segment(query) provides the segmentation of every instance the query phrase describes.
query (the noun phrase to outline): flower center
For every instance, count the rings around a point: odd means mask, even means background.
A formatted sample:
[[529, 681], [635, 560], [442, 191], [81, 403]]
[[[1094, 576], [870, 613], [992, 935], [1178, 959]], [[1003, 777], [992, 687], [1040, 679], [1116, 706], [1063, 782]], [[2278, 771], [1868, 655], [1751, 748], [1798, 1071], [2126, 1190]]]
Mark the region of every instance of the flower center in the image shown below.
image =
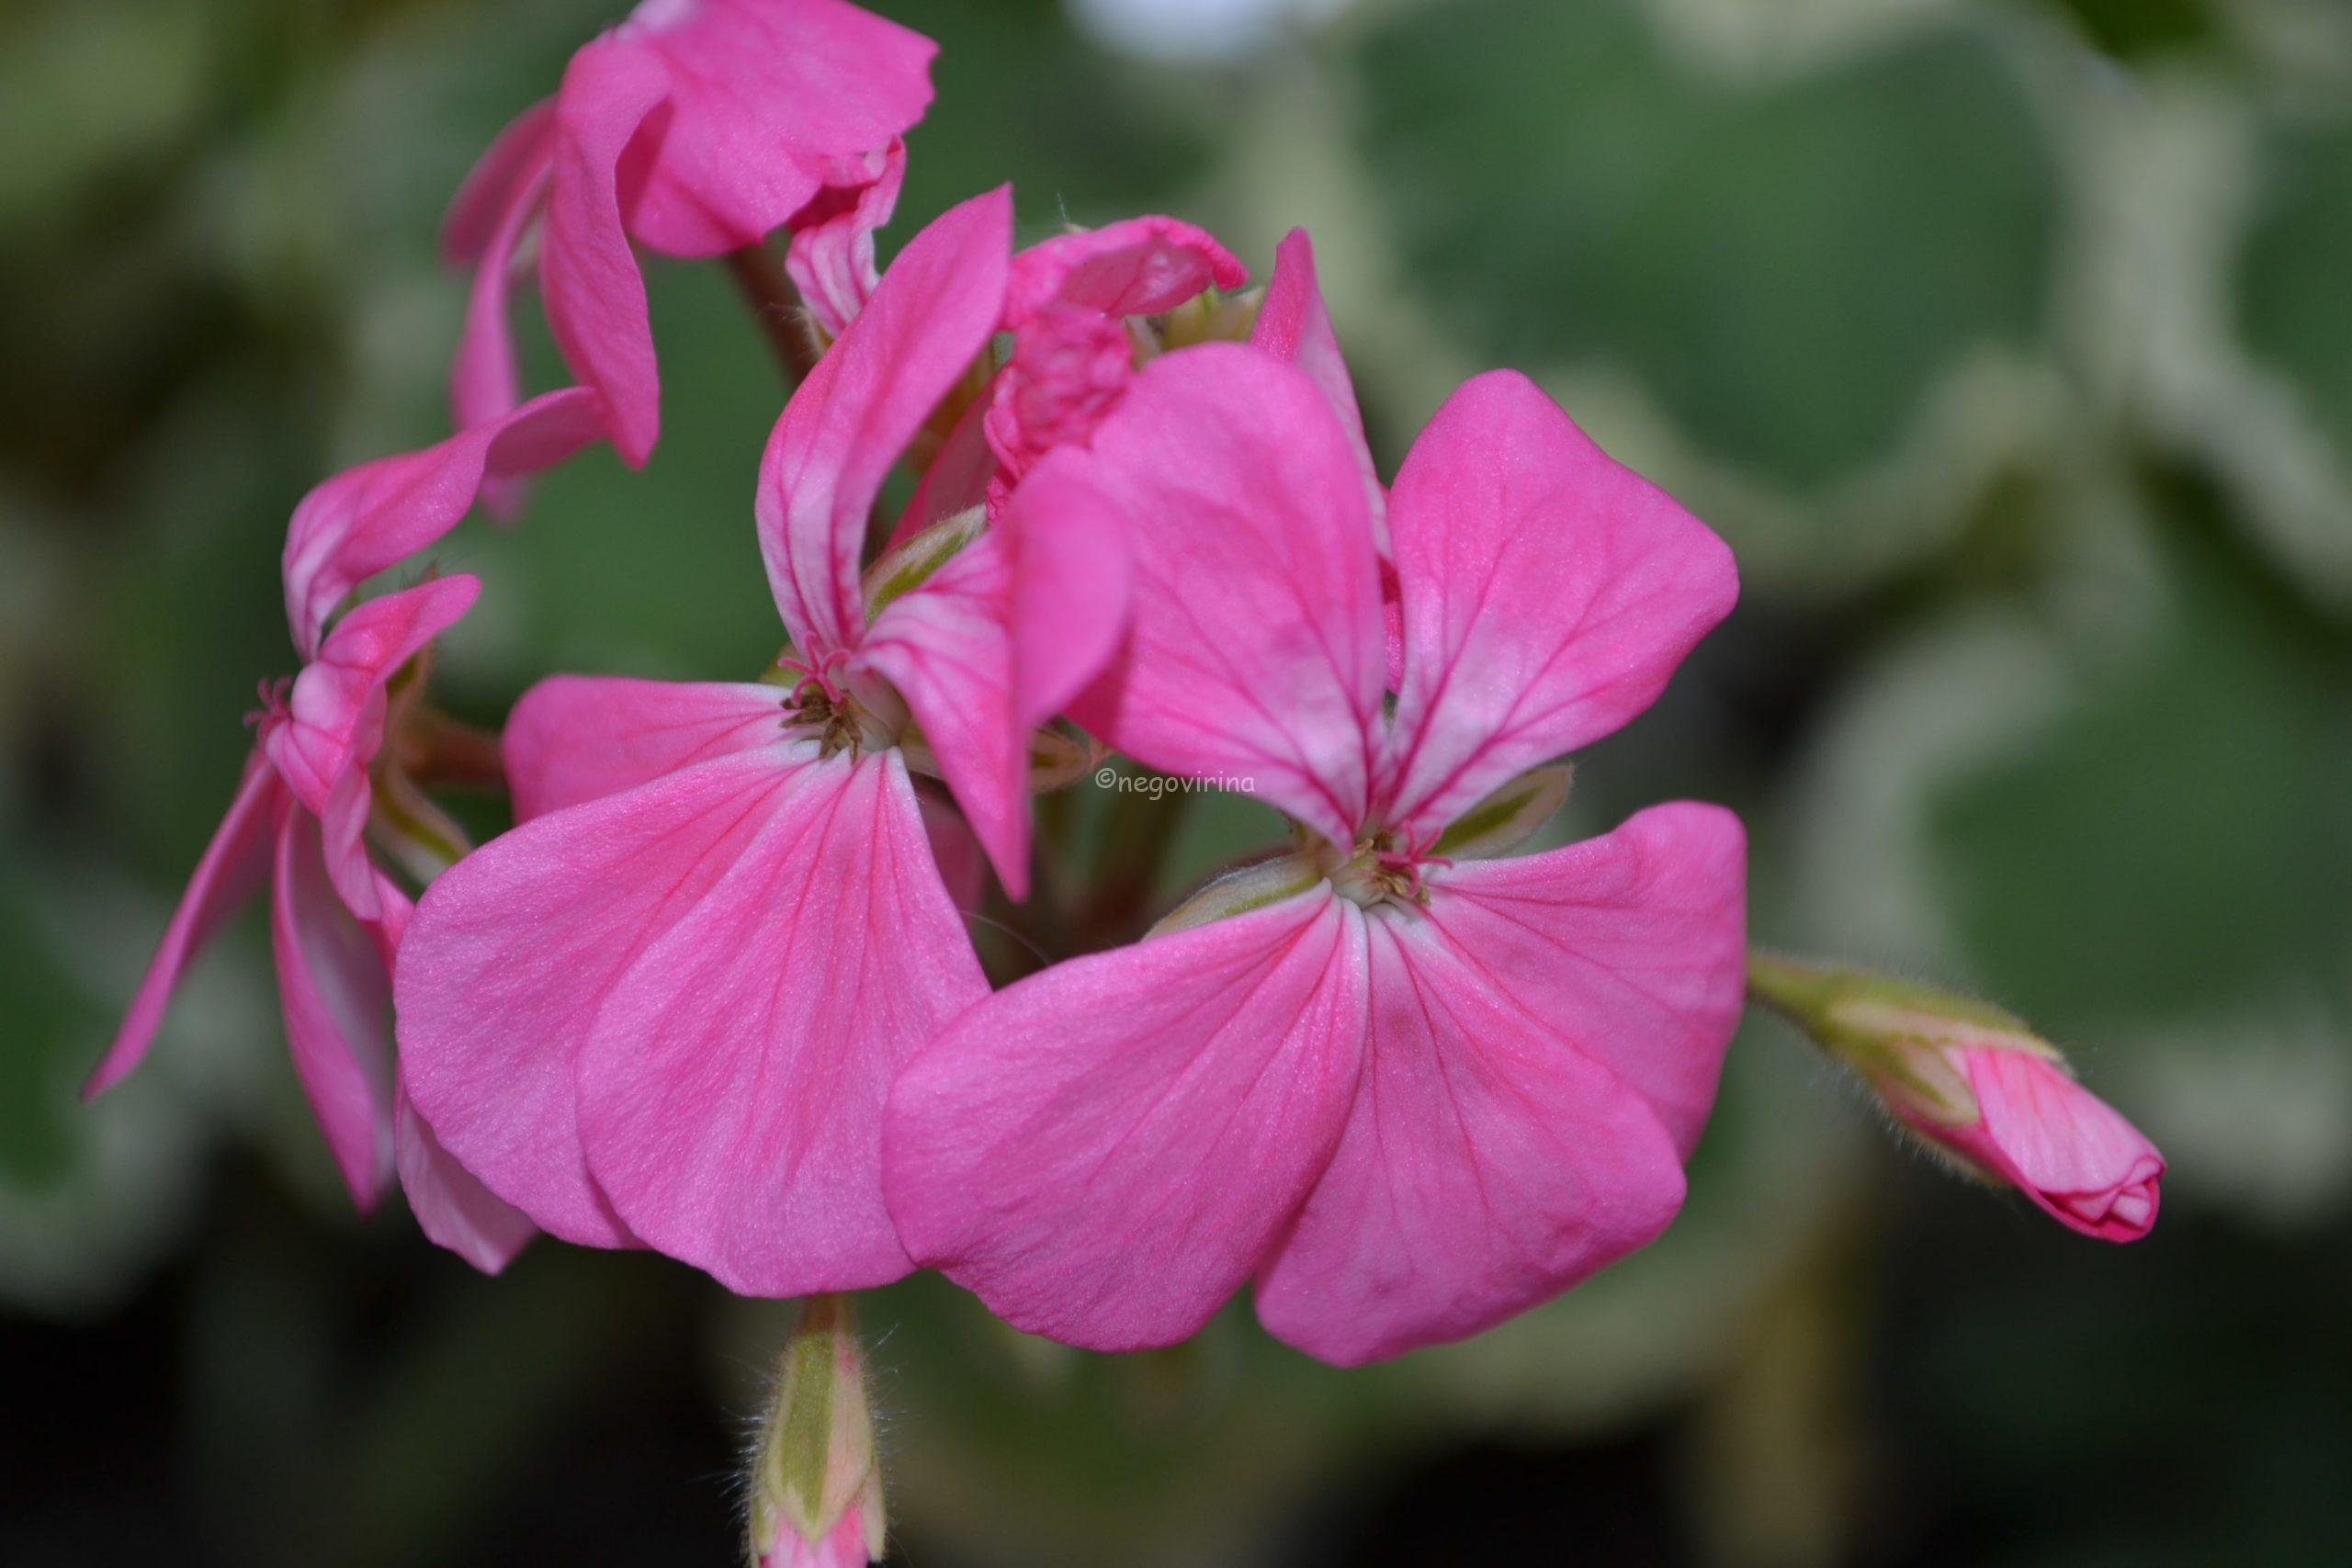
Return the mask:
[[1385, 905], [1413, 909], [1426, 905], [1430, 897], [1425, 874], [1430, 868], [1452, 863], [1429, 852], [1433, 844], [1416, 841], [1391, 829], [1381, 829], [1360, 839], [1345, 860], [1339, 860], [1337, 849], [1326, 845], [1326, 874], [1340, 895], [1367, 908]]
[[903, 704], [885, 683], [848, 677], [842, 669], [846, 657], [837, 652], [809, 664], [787, 656], [778, 660], [778, 668], [799, 674], [782, 700], [786, 729], [817, 740], [824, 756], [884, 750], [898, 743], [904, 722]]

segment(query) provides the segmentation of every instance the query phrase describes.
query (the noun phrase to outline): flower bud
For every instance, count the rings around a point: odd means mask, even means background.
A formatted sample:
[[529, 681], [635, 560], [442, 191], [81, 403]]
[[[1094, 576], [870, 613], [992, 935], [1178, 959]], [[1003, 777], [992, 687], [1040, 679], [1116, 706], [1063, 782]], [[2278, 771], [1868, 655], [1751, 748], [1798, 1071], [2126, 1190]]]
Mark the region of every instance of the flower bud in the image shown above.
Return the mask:
[[1826, 968], [1760, 955], [1749, 963], [1749, 995], [1784, 1015], [1869, 1084], [1898, 1123], [1933, 1152], [1985, 1180], [2015, 1186], [2051, 1216], [2082, 1234], [2111, 1241], [2135, 1241], [2154, 1225], [2165, 1161], [2155, 1146], [2115, 1110], [2080, 1086], [2060, 1054], [2013, 1015], [1988, 1004], [1864, 971]]
[[847, 1296], [827, 1294], [808, 1298], [778, 1363], [775, 1392], [762, 1430], [751, 1483], [749, 1558], [753, 1568], [858, 1568], [883, 1556], [885, 1523], [880, 1473], [854, 1313]]

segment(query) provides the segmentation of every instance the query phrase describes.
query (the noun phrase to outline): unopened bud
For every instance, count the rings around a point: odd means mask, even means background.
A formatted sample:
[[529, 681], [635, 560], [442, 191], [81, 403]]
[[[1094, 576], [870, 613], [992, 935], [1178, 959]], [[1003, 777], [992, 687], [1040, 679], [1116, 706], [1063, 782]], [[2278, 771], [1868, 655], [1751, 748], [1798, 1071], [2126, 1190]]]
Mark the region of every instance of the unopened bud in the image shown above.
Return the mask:
[[1869, 972], [1752, 955], [1747, 974], [1750, 996], [1782, 1014], [1870, 1085], [1898, 1124], [1939, 1156], [1986, 1180], [2014, 1186], [2052, 1216], [2083, 1234], [2115, 1241], [2137, 1240], [2154, 1223], [2165, 1162], [2154, 1145], [2116, 1111], [2077, 1083], [2060, 1053], [2012, 1013], [1975, 999]]
[[752, 1568], [858, 1568], [882, 1558], [886, 1533], [881, 1480], [865, 1385], [863, 1359], [849, 1298], [831, 1294], [808, 1298], [777, 1366], [775, 1393], [763, 1427], [752, 1478], [749, 1545]]

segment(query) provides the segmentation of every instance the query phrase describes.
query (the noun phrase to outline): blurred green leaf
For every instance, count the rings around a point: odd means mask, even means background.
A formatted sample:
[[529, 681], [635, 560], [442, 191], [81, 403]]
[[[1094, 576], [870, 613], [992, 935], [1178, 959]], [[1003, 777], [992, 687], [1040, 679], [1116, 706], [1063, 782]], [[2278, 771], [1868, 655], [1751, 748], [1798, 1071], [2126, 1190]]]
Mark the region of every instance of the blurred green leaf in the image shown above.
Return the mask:
[[2247, 238], [2235, 280], [2238, 316], [2248, 345], [2257, 356], [2285, 371], [2352, 465], [2352, 119], [2331, 125], [2282, 131], [2271, 138], [2259, 218]]

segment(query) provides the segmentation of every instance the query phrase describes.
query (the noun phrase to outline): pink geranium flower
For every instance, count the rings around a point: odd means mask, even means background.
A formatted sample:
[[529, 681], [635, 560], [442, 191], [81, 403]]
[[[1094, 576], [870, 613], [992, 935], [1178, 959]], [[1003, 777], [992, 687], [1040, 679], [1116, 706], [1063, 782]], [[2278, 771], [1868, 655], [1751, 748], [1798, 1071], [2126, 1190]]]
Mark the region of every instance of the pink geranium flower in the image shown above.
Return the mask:
[[632, 466], [645, 461], [659, 434], [658, 378], [644, 288], [629, 243], [677, 257], [707, 257], [757, 243], [780, 225], [805, 221], [812, 234], [794, 245], [793, 271], [805, 281], [853, 267], [860, 240], [856, 225], [833, 221], [873, 189], [887, 212], [903, 154], [897, 140], [919, 120], [930, 100], [931, 41], [840, 0], [643, 0], [625, 20], [575, 53], [556, 95], [524, 112], [491, 146], [457, 195], [444, 231], [446, 254], [477, 270], [450, 391], [460, 429], [511, 408], [519, 394], [506, 300], [526, 236], [538, 231], [538, 275], [549, 327], [572, 373], [607, 400], [616, 447]]
[[1351, 1364], [1472, 1334], [1561, 1291], [1656, 1236], [1674, 1215], [1742, 998], [1744, 836], [1729, 812], [1688, 803], [1648, 809], [1606, 837], [1521, 859], [1476, 859], [1517, 841], [1557, 803], [1564, 779], [1523, 771], [1609, 733], [1644, 709], [1736, 594], [1727, 549], [1663, 493], [1610, 460], [1526, 379], [1498, 373], [1465, 385], [1420, 436], [1387, 502], [1402, 594], [1405, 666], [1393, 716], [1385, 713], [1378, 567], [1363, 466], [1325, 383], [1256, 349], [1216, 344], [1175, 353], [1143, 369], [1087, 449], [1050, 453], [1022, 485], [1017, 512], [1080, 515], [1132, 548], [1132, 620], [1120, 660], [1072, 711], [1089, 728], [1152, 766], [1255, 794], [1295, 819], [1304, 847], [1215, 885], [1163, 933], [1026, 978], [964, 1014], [900, 1075], [886, 1122], [888, 1195], [905, 1244], [1020, 1327], [1093, 1348], [1130, 1348], [1182, 1340], [1252, 1277], [1260, 1316], [1275, 1335], [1327, 1360]]
[[571, 388], [425, 450], [365, 464], [320, 484], [295, 510], [283, 561], [289, 629], [305, 666], [294, 679], [265, 687], [256, 743], [237, 792], [164, 933], [123, 1025], [84, 1091], [93, 1098], [126, 1077], [142, 1061], [180, 976], [201, 944], [266, 874], [272, 882], [271, 934], [288, 1038], [298, 1075], [348, 1190], [363, 1211], [376, 1204], [396, 1165], [427, 1235], [494, 1272], [528, 1236], [529, 1227], [441, 1154], [425, 1127], [408, 1112], [396, 1085], [389, 1027], [390, 966], [411, 909], [405, 891], [371, 859], [365, 842], [378, 802], [371, 770], [387, 745], [391, 680], [472, 604], [480, 586], [471, 576], [445, 577], [357, 604], [330, 626], [329, 615], [359, 582], [440, 538], [468, 513], [485, 480], [514, 477], [561, 458], [602, 426], [592, 393]]
[[[469, 857], [428, 892], [402, 952], [397, 984], [401, 1048], [416, 1101], [458, 1157], [553, 1234], [591, 1245], [648, 1244], [705, 1269], [738, 1292], [783, 1296], [878, 1285], [910, 1268], [880, 1197], [879, 1124], [887, 1087], [906, 1056], [987, 989], [967, 937], [933, 863], [909, 773], [910, 746], [935, 763], [1012, 890], [1025, 883], [1027, 778], [1019, 725], [1044, 716], [1069, 683], [1049, 649], [1023, 654], [1010, 633], [1016, 554], [998, 533], [950, 523], [860, 576], [860, 547], [884, 477], [935, 405], [987, 344], [1003, 307], [1012, 204], [1001, 190], [956, 208], [910, 243], [863, 310], [791, 400], [766, 449], [758, 497], [759, 538], [774, 595], [792, 641], [793, 686], [562, 679], [527, 694], [510, 726], [506, 754], [524, 825]], [[1026, 537], [1040, 551], [1053, 546], [1048, 520]]]

